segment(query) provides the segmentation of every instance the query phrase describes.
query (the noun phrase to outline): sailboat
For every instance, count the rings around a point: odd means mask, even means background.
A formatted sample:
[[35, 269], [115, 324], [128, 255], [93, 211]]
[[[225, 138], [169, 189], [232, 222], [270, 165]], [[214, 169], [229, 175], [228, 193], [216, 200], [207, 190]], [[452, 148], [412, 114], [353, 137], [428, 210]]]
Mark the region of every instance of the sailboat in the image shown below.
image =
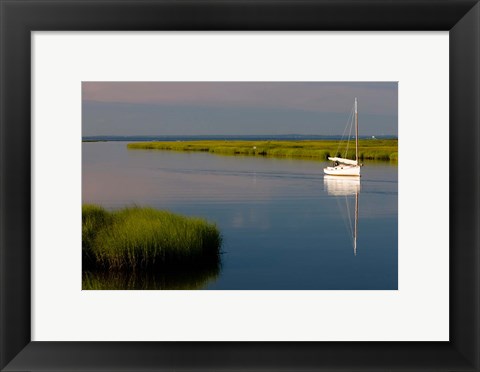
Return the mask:
[[360, 167], [358, 153], [358, 113], [357, 98], [355, 98], [354, 110], [355, 114], [355, 142], [356, 146], [355, 153], [355, 160], [345, 158], [337, 157], [328, 157], [329, 160], [333, 161], [333, 166], [324, 168], [324, 173], [328, 175], [337, 176], [351, 176], [360, 177]]
[[[328, 195], [336, 197], [345, 196], [345, 205], [347, 210], [348, 220], [347, 226], [350, 231], [353, 245], [353, 250], [355, 257], [357, 253], [358, 219], [359, 207], [360, 181], [359, 177], [342, 177], [328, 176], [328, 175], [324, 177], [324, 186]], [[349, 201], [349, 197], [355, 196], [355, 202], [354, 219], [352, 222]]]

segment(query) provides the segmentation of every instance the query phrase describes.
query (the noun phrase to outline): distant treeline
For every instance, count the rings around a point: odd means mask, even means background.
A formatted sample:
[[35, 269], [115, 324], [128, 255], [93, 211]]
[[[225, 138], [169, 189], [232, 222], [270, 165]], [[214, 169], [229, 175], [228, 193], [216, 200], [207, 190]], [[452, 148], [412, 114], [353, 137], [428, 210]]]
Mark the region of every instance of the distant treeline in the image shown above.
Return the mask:
[[[207, 141], [163, 141], [130, 143], [126, 146], [130, 149], [165, 150], [180, 151], [197, 151], [213, 153], [223, 155], [237, 155], [260, 156], [287, 158], [299, 158], [325, 160], [329, 157], [337, 156], [351, 159], [355, 159], [355, 145], [354, 141], [350, 141], [348, 149], [346, 143], [341, 143], [337, 140], [283, 140], [261, 141], [229, 140], [209, 140]], [[359, 139], [359, 160], [383, 160], [398, 161], [398, 139]]]
[[[226, 140], [260, 141], [291, 140], [339, 140], [343, 137], [340, 135], [311, 135], [295, 134], [271, 135], [265, 134], [267, 135], [157, 135], [135, 136], [85, 136], [81, 139], [84, 142], [124, 141], [132, 142], [145, 141], [187, 141]], [[375, 137], [378, 139], [397, 139], [397, 137], [393, 135], [380, 135]], [[360, 136], [359, 139], [369, 139], [373, 136]]]

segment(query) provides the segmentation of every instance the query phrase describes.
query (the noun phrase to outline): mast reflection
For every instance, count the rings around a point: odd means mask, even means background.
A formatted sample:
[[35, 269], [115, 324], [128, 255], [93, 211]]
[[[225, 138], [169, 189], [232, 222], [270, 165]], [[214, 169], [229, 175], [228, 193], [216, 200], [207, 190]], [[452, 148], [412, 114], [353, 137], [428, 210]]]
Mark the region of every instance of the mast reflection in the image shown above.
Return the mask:
[[348, 202], [348, 196], [355, 196], [355, 203], [354, 222], [352, 234], [353, 236], [353, 244], [354, 254], [356, 257], [357, 251], [358, 221], [359, 199], [360, 189], [361, 189], [359, 177], [337, 176], [330, 176], [326, 175], [324, 178], [324, 186], [326, 191], [329, 196], [345, 196], [345, 200], [348, 217], [350, 222], [351, 217]]

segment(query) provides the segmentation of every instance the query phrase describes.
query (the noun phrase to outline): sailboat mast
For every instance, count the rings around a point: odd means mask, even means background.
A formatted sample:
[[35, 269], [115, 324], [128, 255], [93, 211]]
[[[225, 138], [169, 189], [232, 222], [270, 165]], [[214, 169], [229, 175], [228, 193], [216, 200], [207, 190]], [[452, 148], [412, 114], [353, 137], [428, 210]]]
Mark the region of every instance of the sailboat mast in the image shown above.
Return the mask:
[[358, 215], [359, 197], [359, 192], [357, 191], [355, 195], [355, 216], [354, 235], [354, 253], [355, 257], [357, 253], [357, 241], [358, 223]]
[[357, 103], [357, 99], [355, 96], [355, 117], [356, 135], [356, 156], [357, 166], [358, 164], [358, 159], [359, 161], [358, 152], [358, 112]]

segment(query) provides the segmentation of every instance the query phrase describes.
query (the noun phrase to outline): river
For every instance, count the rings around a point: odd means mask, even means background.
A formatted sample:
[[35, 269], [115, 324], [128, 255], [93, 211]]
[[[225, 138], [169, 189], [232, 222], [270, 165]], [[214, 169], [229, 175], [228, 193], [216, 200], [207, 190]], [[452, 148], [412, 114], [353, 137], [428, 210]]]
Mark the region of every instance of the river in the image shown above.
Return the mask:
[[360, 180], [325, 178], [322, 170], [328, 163], [316, 161], [237, 156], [225, 156], [196, 152], [192, 153], [148, 150], [128, 150], [125, 142], [84, 142], [82, 146], [82, 203], [97, 203], [111, 210], [134, 205], [165, 209], [186, 215], [202, 217], [217, 224], [223, 236], [220, 270], [203, 279], [197, 288], [215, 290], [394, 290], [398, 288], [398, 166], [387, 162], [365, 162]]

